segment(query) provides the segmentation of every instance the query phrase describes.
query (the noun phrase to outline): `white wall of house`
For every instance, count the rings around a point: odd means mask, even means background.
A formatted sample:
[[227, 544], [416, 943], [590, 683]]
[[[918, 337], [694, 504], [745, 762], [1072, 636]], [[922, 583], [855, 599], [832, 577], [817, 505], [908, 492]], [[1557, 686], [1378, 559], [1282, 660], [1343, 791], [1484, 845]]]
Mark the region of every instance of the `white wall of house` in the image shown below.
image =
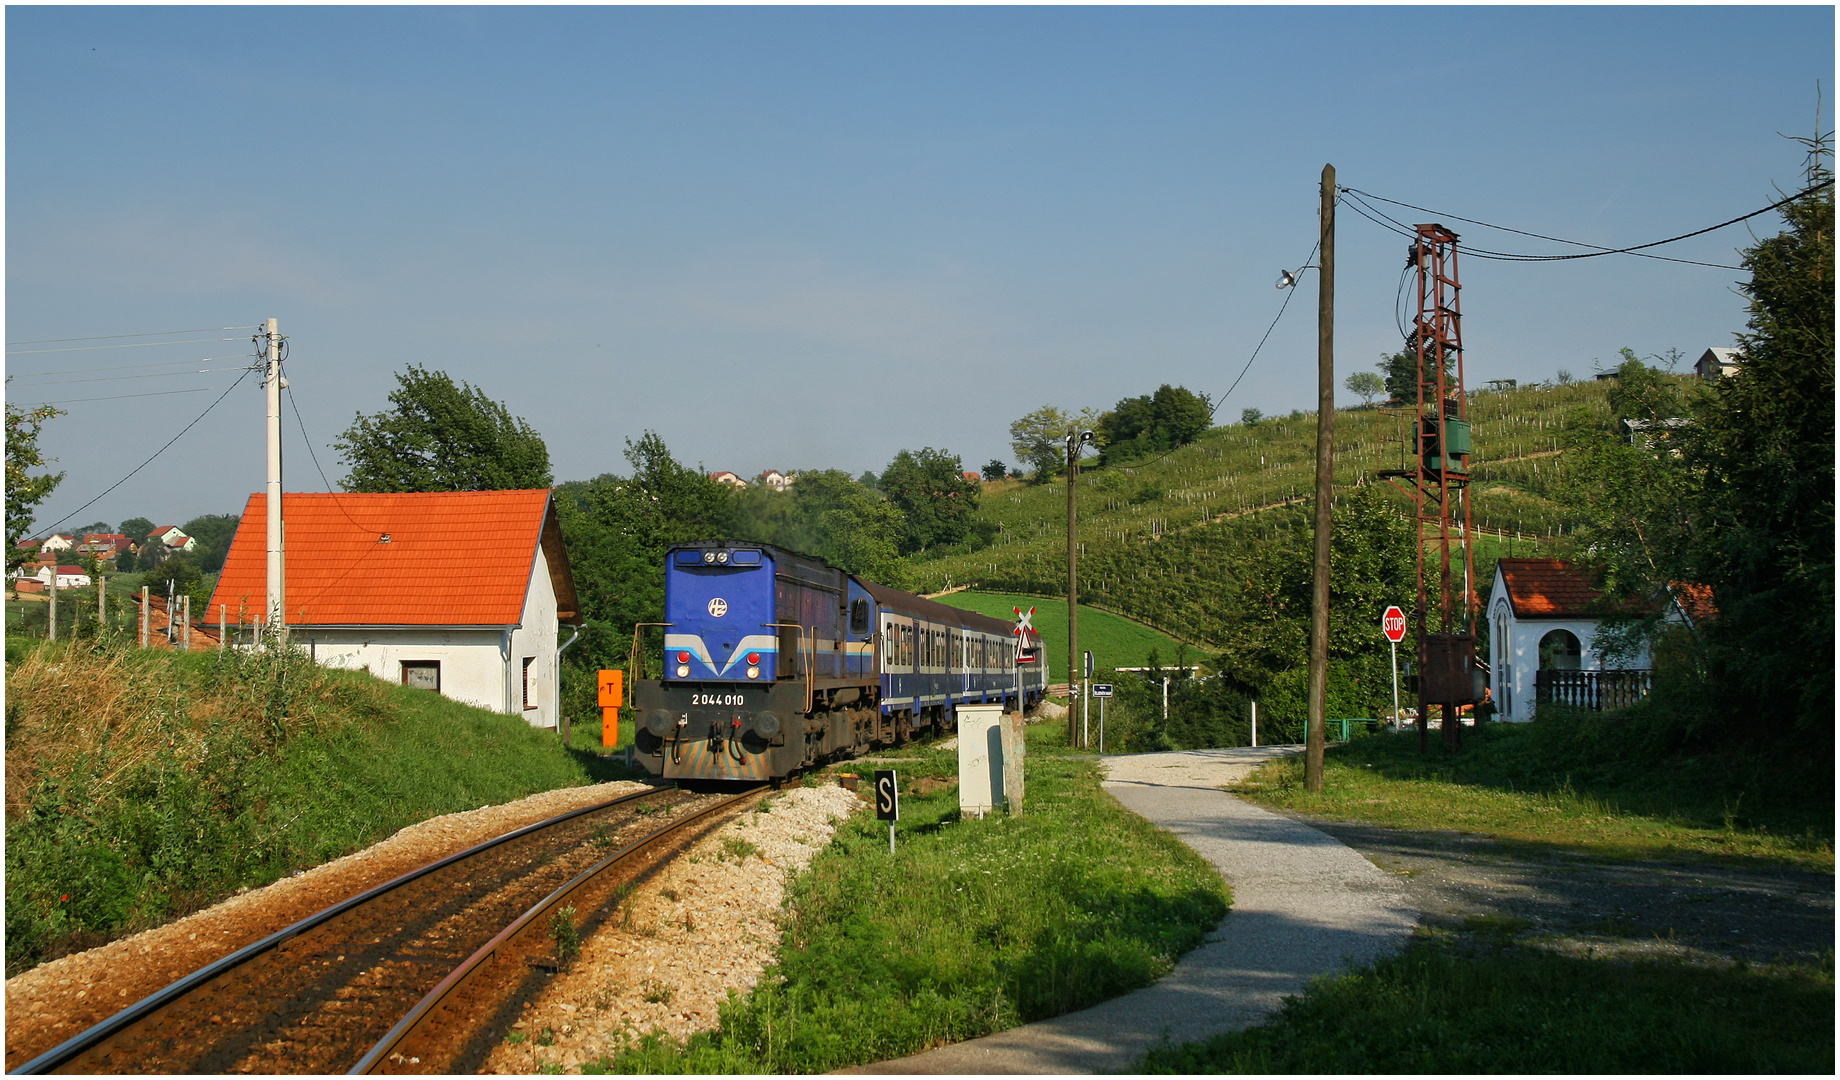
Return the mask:
[[[1516, 619], [1502, 577], [1498, 570], [1489, 605], [1491, 686], [1499, 720], [1526, 721], [1533, 719], [1536, 694], [1535, 675], [1539, 668], [1540, 641], [1553, 630], [1567, 630], [1577, 638], [1581, 649], [1578, 670], [1602, 670], [1605, 666], [1603, 653], [1595, 641], [1600, 620], [1579, 618]], [[1647, 669], [1652, 665], [1646, 650], [1636, 657], [1618, 663], [1618, 668]]]
[[[330, 667], [367, 670], [377, 677], [394, 683], [405, 683], [404, 664], [438, 662], [441, 695], [493, 711], [521, 716], [534, 727], [555, 728], [559, 707], [557, 603], [548, 565], [539, 545], [519, 627], [348, 627], [296, 626], [290, 631], [294, 641], [305, 644], [318, 662]], [[526, 658], [530, 660], [527, 701], [524, 675]]]

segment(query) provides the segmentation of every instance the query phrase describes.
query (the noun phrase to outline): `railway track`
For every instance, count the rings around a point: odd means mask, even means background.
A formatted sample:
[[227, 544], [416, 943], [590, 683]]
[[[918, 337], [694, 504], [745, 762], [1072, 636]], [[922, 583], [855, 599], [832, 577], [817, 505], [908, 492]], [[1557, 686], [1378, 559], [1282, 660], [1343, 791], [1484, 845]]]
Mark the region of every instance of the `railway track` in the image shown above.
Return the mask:
[[675, 854], [755, 801], [764, 788], [733, 796], [699, 795], [673, 790], [639, 792], [549, 819], [456, 853], [317, 913], [186, 976], [18, 1067], [16, 1073], [232, 1073], [454, 1072], [475, 1070], [529, 997], [565, 962], [567, 940], [589, 934], [614, 912], [625, 891]]

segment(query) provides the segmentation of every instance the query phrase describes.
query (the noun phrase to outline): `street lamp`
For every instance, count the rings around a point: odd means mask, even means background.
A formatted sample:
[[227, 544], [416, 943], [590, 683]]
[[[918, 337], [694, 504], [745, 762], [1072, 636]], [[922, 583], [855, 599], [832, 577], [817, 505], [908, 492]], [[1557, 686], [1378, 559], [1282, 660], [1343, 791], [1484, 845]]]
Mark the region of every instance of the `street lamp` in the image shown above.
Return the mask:
[[1077, 629], [1077, 518], [1075, 494], [1080, 454], [1085, 445], [1094, 442], [1094, 433], [1090, 430], [1070, 430], [1065, 438], [1068, 467], [1067, 542], [1069, 639], [1068, 637], [1069, 746], [1078, 745], [1077, 724], [1072, 706], [1072, 694], [1079, 665]]

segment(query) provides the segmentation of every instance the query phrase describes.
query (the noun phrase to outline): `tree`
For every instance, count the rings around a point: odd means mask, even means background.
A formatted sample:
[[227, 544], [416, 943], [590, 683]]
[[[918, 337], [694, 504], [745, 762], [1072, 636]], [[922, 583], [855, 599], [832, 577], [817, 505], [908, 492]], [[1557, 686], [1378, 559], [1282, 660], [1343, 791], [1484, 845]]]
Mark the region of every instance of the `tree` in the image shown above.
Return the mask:
[[115, 560], [115, 568], [117, 572], [133, 572], [137, 566], [137, 558], [134, 551], [129, 549], [124, 549], [117, 553]]
[[240, 522], [240, 515], [203, 515], [187, 522], [180, 528], [198, 543], [193, 554], [201, 570], [207, 573], [217, 573], [221, 568]]
[[1362, 399], [1364, 407], [1371, 407], [1374, 398], [1386, 392], [1386, 382], [1376, 373], [1364, 371], [1358, 371], [1351, 374], [1344, 382], [1344, 388]]
[[369, 416], [358, 414], [336, 445], [350, 470], [341, 486], [356, 492], [400, 492], [506, 490], [550, 487], [552, 477], [546, 445], [535, 429], [468, 383], [455, 384], [448, 374], [412, 365], [397, 374], [398, 388], [389, 395], [393, 410]]
[[[1715, 383], [1682, 441], [1684, 458], [1702, 475], [1696, 508], [1701, 533], [1690, 568], [1695, 580], [1712, 587], [1718, 614], [1708, 625], [1708, 669], [1722, 714], [1748, 721], [1760, 734], [1789, 735], [1772, 717], [1794, 716], [1792, 730], [1811, 760], [1831, 761], [1832, 715], [1834, 496], [1834, 195], [1830, 186], [1782, 207], [1788, 229], [1747, 249], [1742, 260], [1752, 277], [1742, 288], [1749, 301], [1748, 331], [1737, 336], [1742, 362], [1736, 375]], [[1810, 147], [1809, 186], [1832, 179], [1828, 139], [1800, 140]]]
[[1264, 415], [1260, 409], [1256, 408], [1246, 408], [1241, 411], [1240, 420], [1242, 424], [1249, 426], [1258, 424], [1264, 419]]
[[121, 523], [119, 531], [126, 536], [137, 546], [145, 542], [148, 534], [156, 527], [156, 523], [144, 517], [127, 518]]
[[1045, 405], [1013, 422], [1010, 426], [1013, 452], [1018, 461], [1031, 467], [1037, 482], [1044, 482], [1063, 468], [1065, 459], [1065, 437], [1070, 430], [1090, 429], [1098, 423], [1098, 416], [1090, 409], [1083, 410], [1076, 416], [1051, 405]]
[[1112, 463], [1163, 452], [1190, 443], [1208, 428], [1212, 421], [1212, 410], [1207, 399], [1184, 388], [1162, 384], [1155, 393], [1119, 401], [1112, 410], [1100, 416], [1097, 425], [1098, 440], [1103, 449], [1103, 460]]
[[6, 543], [9, 562], [15, 557], [15, 544], [31, 530], [35, 516], [35, 509], [62, 481], [64, 473], [41, 473], [33, 476], [32, 470], [42, 468], [47, 462], [38, 444], [42, 424], [64, 412], [48, 405], [41, 405], [26, 409], [8, 403], [5, 408], [6, 422]]
[[735, 490], [677, 462], [657, 433], [646, 431], [639, 441], [626, 441], [625, 456], [633, 471], [627, 478], [611, 474], [559, 486], [555, 496], [559, 520], [585, 623], [579, 643], [564, 657], [563, 690], [565, 709], [578, 716], [593, 715], [594, 672], [601, 668], [625, 668], [635, 624], [663, 621], [664, 550], [671, 544], [720, 537], [733, 517]]
[[995, 481], [1003, 479], [1007, 473], [1008, 469], [1007, 465], [1000, 460], [992, 458], [983, 468], [981, 474], [986, 481]]
[[[1417, 374], [1418, 362], [1416, 350], [1403, 348], [1393, 354], [1382, 354], [1381, 359], [1375, 366], [1382, 376], [1383, 386], [1390, 402], [1416, 405], [1418, 400]], [[1446, 378], [1454, 377], [1454, 355], [1446, 354]]]
[[981, 486], [964, 478], [961, 458], [948, 452], [927, 447], [918, 452], [900, 451], [881, 475], [880, 489], [903, 517], [902, 555], [938, 546], [959, 543], [973, 536], [972, 517], [978, 505]]

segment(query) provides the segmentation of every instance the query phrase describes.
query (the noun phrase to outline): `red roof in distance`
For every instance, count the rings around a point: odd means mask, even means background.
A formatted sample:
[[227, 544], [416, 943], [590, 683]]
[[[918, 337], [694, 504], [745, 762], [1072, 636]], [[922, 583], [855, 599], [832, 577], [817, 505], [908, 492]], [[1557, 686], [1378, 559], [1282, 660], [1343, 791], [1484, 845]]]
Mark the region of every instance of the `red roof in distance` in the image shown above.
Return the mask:
[[[286, 544], [285, 589], [286, 619], [292, 625], [508, 626], [519, 623], [539, 544], [547, 557], [562, 621], [580, 622], [579, 607], [548, 489], [511, 491], [415, 493], [288, 493], [283, 496]], [[255, 623], [264, 616], [266, 580], [266, 494], [257, 493], [247, 503], [211, 601], [209, 621], [216, 622], [221, 604], [231, 624]]]

